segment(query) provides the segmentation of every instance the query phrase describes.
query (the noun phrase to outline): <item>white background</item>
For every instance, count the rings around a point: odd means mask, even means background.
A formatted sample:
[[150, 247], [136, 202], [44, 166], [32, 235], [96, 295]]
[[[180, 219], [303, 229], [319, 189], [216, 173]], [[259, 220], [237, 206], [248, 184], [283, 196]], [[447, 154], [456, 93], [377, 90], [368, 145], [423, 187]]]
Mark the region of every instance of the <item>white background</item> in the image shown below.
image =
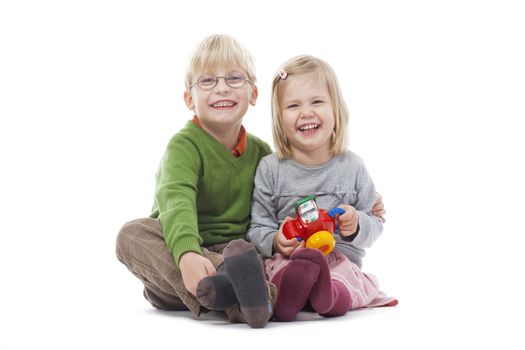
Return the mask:
[[[0, 349], [127, 349], [234, 348], [238, 346], [300, 348], [340, 346], [347, 348], [453, 348], [483, 346], [488, 348], [523, 349], [524, 281], [523, 177], [525, 70], [525, 14], [518, 1], [263, 1], [1, 1], [0, 6], [0, 216]], [[251, 51], [256, 61], [260, 98], [244, 119], [246, 128], [271, 144], [269, 82], [280, 64], [296, 54], [309, 53], [327, 60], [337, 72], [351, 113], [350, 148], [364, 158], [389, 211], [384, 233], [365, 258], [363, 270], [377, 275], [383, 290], [401, 301], [396, 308], [355, 311], [340, 319], [319, 320], [304, 312], [294, 324], [272, 323], [262, 330], [253, 330], [244, 325], [231, 325], [215, 314], [196, 321], [189, 313], [166, 313], [153, 310], [142, 297], [141, 283], [114, 258], [115, 238], [120, 226], [127, 220], [148, 215], [152, 204], [155, 171], [168, 139], [192, 117], [182, 100], [185, 65], [198, 41], [212, 33], [232, 34]]]

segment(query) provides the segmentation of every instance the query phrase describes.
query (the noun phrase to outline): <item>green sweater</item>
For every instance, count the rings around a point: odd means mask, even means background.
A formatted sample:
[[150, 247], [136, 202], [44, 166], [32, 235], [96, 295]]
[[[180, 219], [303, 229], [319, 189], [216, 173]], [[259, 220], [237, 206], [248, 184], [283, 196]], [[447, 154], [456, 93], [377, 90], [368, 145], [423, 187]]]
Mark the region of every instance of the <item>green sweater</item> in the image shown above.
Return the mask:
[[237, 158], [222, 144], [191, 121], [170, 140], [157, 173], [155, 200], [151, 217], [160, 219], [166, 244], [177, 264], [183, 253], [190, 251], [202, 254], [200, 246], [228, 242], [235, 239], [244, 238], [249, 224], [254, 175], [260, 159], [272, 152], [270, 147], [263, 141], [252, 135], [247, 133], [246, 147], [243, 154]]

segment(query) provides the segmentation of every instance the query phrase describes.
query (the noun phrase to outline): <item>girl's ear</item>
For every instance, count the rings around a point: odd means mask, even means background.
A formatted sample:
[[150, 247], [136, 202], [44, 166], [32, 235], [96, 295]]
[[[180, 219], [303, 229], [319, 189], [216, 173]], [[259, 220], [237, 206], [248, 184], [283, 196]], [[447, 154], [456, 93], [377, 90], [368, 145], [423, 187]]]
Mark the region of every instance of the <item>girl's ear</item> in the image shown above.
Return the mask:
[[258, 95], [258, 90], [256, 85], [253, 85], [250, 100], [250, 104], [253, 106], [255, 106]]
[[195, 106], [193, 102], [193, 99], [190, 92], [187, 90], [185, 90], [184, 94], [184, 98], [186, 105], [188, 109], [192, 110], [196, 107]]

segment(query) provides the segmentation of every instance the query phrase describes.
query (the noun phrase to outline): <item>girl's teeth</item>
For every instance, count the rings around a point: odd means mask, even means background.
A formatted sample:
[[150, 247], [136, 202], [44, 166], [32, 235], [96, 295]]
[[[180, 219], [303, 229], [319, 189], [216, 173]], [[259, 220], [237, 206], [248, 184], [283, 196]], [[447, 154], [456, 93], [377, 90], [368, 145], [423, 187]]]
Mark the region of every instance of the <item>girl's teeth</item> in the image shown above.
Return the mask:
[[319, 128], [318, 127], [318, 125], [305, 125], [307, 126], [303, 126], [299, 128], [302, 131], [307, 131], [315, 129]]

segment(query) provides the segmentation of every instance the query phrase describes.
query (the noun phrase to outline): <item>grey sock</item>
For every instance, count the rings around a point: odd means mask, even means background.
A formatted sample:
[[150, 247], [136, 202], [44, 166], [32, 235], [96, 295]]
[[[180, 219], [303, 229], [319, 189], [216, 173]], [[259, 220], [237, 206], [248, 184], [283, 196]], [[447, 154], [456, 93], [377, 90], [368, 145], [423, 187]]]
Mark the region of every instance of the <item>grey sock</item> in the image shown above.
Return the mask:
[[233, 286], [225, 271], [222, 271], [212, 276], [205, 278], [199, 282], [196, 293], [196, 298], [202, 305], [211, 310], [218, 310], [223, 311], [227, 309], [238, 302]]
[[227, 273], [229, 277], [243, 313], [248, 324], [254, 328], [261, 328], [265, 326], [272, 314], [272, 308], [269, 300], [267, 284], [261, 259], [258, 255], [253, 245], [243, 240], [236, 240], [231, 242], [224, 250], [224, 261]]

